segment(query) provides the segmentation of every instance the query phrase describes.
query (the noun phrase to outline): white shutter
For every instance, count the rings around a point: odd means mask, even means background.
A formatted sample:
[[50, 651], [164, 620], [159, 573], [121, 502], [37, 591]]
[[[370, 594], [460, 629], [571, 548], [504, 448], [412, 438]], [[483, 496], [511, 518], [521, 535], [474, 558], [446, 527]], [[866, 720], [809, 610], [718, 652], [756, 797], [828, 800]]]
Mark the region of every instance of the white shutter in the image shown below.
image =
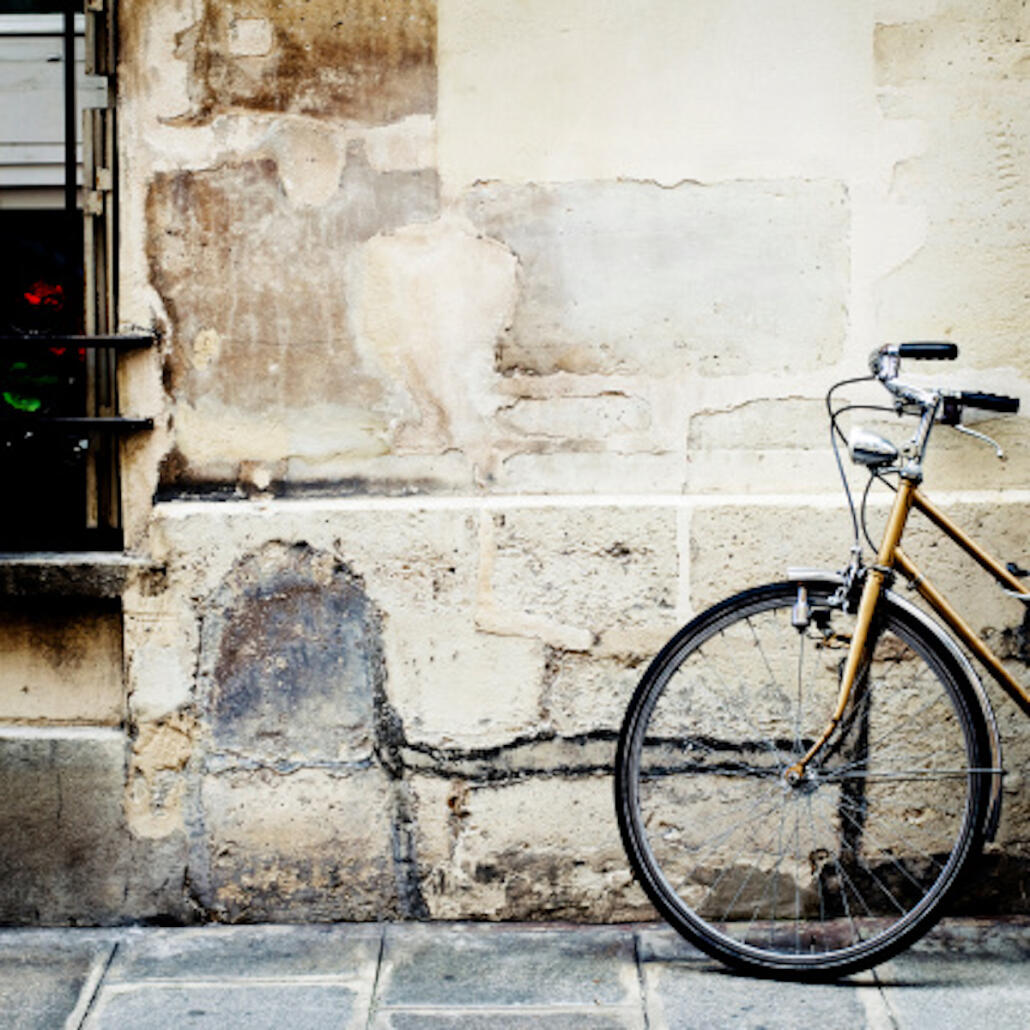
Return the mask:
[[[63, 207], [64, 150], [63, 17], [58, 15], [0, 15], [0, 207]], [[87, 17], [79, 14], [75, 19], [76, 94], [78, 110], [107, 106], [107, 81], [87, 73]]]

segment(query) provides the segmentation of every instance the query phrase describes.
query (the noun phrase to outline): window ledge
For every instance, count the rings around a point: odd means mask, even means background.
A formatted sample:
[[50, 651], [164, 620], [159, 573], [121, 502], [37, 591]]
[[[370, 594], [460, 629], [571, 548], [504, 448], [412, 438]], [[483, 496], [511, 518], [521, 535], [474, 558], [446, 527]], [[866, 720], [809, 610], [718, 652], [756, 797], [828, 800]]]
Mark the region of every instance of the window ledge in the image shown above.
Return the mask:
[[120, 599], [131, 571], [155, 569], [154, 563], [145, 557], [121, 552], [80, 551], [76, 552], [52, 552], [0, 553], [0, 598], [60, 597], [90, 599]]

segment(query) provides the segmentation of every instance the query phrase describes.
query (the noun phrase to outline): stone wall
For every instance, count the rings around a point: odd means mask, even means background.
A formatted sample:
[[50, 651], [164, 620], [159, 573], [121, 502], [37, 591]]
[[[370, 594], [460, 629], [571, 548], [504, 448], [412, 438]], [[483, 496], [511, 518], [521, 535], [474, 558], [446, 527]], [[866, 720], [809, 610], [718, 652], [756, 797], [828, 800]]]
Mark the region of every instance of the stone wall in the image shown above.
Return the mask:
[[[821, 401], [831, 382], [864, 373], [868, 351], [885, 340], [952, 338], [963, 348], [958, 366], [915, 370], [956, 386], [1019, 394], [1030, 404], [1029, 275], [1030, 12], [1020, 0], [879, 0], [875, 3], [541, 0], [502, 5], [468, 0], [232, 0], [122, 3], [119, 82], [121, 324], [158, 330], [160, 347], [126, 359], [122, 407], [155, 417], [155, 432], [126, 444], [124, 482], [129, 563], [116, 589], [16, 610], [1, 628], [8, 660], [0, 671], [0, 776], [4, 785], [0, 917], [14, 922], [408, 918], [625, 919], [649, 914], [620, 852], [609, 775], [621, 713], [650, 656], [679, 624], [706, 604], [800, 564], [842, 566], [851, 542]], [[1005, 558], [1029, 562], [1030, 456], [1025, 419], [979, 423], [1010, 455], [1002, 464], [980, 442], [941, 431], [927, 481], [961, 522]], [[911, 545], [1027, 682], [1024, 613], [918, 529]], [[1027, 734], [1012, 704], [996, 696], [1011, 771], [996, 856], [998, 910], [1026, 908]]]

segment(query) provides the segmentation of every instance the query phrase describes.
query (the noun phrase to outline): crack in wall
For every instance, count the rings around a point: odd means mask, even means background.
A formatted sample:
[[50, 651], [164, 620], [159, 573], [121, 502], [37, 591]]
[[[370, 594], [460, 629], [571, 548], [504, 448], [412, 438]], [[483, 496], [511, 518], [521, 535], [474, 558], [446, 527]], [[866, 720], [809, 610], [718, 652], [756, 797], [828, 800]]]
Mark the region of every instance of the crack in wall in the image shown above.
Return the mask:
[[402, 917], [422, 919], [429, 917], [429, 908], [422, 894], [416, 843], [417, 819], [414, 802], [407, 779], [402, 754], [404, 735], [402, 719], [390, 703], [386, 693], [386, 670], [385, 663], [380, 652], [373, 675], [374, 753], [391, 780], [393, 811], [391, 830], [392, 855], [398, 904]]
[[613, 730], [597, 730], [587, 733], [565, 736], [549, 731], [517, 738], [507, 743], [487, 748], [445, 748], [422, 743], [407, 743], [403, 749], [405, 769], [441, 779], [460, 779], [470, 784], [483, 785], [499, 785], [534, 778], [570, 777], [577, 778], [610, 773], [612, 768], [613, 748], [618, 736]]

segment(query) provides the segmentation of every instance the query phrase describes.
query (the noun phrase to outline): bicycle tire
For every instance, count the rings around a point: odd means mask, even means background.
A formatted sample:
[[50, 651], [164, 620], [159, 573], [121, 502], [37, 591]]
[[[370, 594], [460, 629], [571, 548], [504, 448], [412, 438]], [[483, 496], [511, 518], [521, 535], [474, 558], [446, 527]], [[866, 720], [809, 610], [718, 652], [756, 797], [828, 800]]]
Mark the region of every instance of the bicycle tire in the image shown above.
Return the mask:
[[827, 583], [805, 584], [811, 620], [802, 630], [791, 624], [799, 583], [774, 583], [737, 594], [696, 617], [672, 638], [647, 669], [626, 711], [616, 761], [616, 805], [623, 844], [636, 877], [659, 912], [677, 932], [726, 965], [754, 975], [825, 981], [870, 967], [903, 949], [934, 925], [965, 870], [979, 854], [990, 783], [988, 734], [981, 709], [967, 676], [924, 625], [885, 595], [878, 605], [863, 671], [841, 723], [811, 764], [805, 782], [791, 787], [783, 773], [809, 749], [833, 712], [852, 620]]

